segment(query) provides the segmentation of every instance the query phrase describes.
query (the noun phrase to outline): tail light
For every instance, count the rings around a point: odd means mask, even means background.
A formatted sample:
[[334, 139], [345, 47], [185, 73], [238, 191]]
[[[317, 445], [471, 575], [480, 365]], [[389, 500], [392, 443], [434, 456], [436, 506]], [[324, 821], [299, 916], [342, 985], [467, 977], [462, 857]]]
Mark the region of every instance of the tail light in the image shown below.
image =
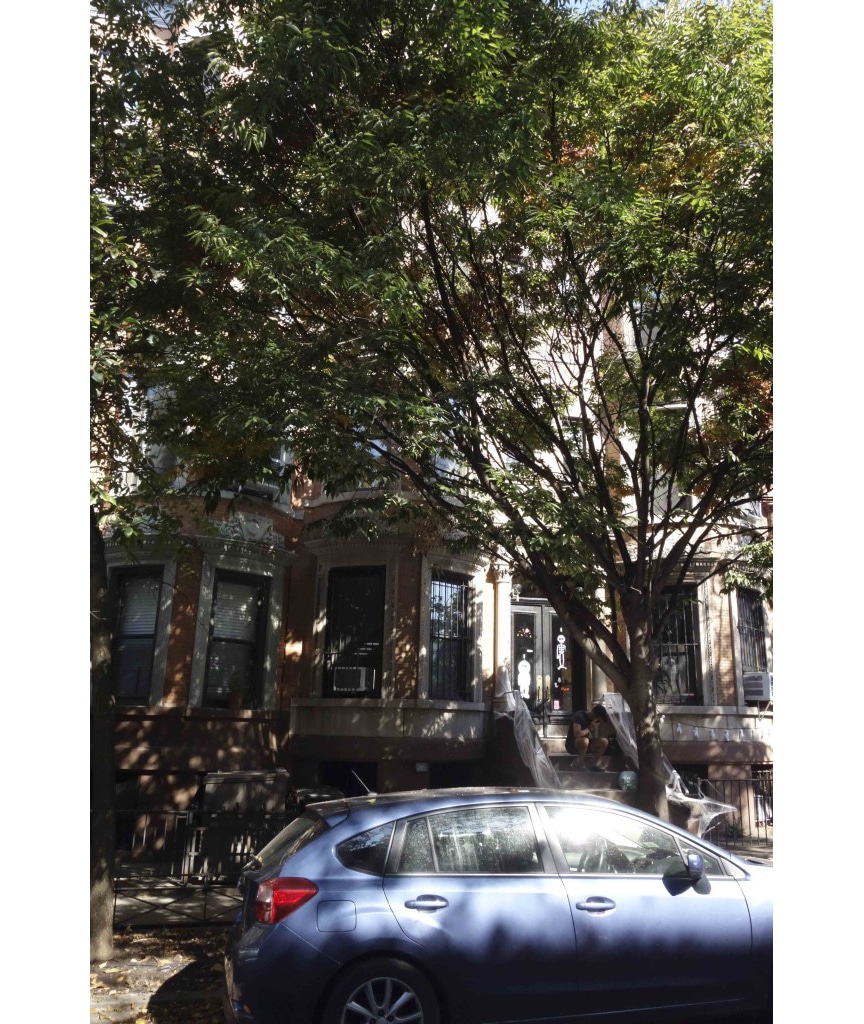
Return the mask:
[[317, 894], [318, 888], [314, 883], [307, 879], [295, 877], [279, 877], [259, 883], [255, 902], [255, 920], [262, 923], [274, 924], [297, 909]]

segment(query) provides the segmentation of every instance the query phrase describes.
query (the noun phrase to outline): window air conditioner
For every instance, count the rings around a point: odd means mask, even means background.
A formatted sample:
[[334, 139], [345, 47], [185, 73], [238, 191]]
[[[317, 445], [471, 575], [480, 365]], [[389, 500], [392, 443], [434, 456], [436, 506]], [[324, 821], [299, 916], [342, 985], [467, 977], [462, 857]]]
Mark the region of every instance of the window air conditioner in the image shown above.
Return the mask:
[[280, 485], [267, 482], [256, 481], [252, 482], [246, 482], [234, 488], [236, 492], [270, 501], [277, 501], [280, 493]]
[[743, 677], [743, 687], [745, 703], [749, 704], [773, 700], [773, 674], [768, 672], [756, 672], [754, 673], [745, 673]]
[[364, 692], [373, 688], [374, 672], [364, 667], [337, 666], [332, 667], [333, 677], [332, 687], [334, 692]]

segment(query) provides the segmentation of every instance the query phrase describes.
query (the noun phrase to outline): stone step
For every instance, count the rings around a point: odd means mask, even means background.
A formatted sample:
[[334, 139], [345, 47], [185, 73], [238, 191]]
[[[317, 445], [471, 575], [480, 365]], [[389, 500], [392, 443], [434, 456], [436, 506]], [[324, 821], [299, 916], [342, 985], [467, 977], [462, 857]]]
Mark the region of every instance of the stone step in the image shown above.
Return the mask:
[[589, 772], [584, 770], [570, 771], [556, 769], [563, 788], [577, 790], [597, 790], [618, 789], [618, 772]]
[[[557, 771], [579, 771], [585, 769], [580, 767], [578, 759], [572, 755], [555, 753], [547, 750], [547, 754], [550, 760]], [[607, 759], [606, 771], [617, 776], [624, 767], [624, 759], [618, 755], [610, 755]]]
[[[599, 788], [595, 789], [585, 788], [587, 789], [569, 790], [567, 791], [577, 792], [581, 795], [600, 797], [609, 800], [613, 800], [629, 806], [638, 807], [637, 794], [631, 791], [623, 791], [617, 788]], [[563, 789], [567, 790], [566, 785]]]

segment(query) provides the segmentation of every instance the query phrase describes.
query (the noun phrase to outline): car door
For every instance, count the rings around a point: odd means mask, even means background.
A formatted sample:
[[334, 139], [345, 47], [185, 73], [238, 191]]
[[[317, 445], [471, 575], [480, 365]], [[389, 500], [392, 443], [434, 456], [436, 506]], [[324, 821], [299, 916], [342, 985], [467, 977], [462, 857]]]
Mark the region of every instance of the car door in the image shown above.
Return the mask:
[[565, 887], [538, 833], [536, 811], [528, 805], [471, 806], [427, 814], [404, 821], [394, 842], [393, 869], [385, 876], [384, 887], [389, 904], [403, 932], [424, 949], [423, 959], [444, 989], [461, 1022], [531, 1021], [565, 1017], [572, 1010], [575, 987], [573, 926]]
[[580, 1012], [623, 1012], [654, 1007], [692, 1007], [695, 1015], [710, 1009], [734, 1009], [747, 992], [752, 941], [749, 912], [738, 880], [725, 872], [721, 860], [705, 853], [706, 875], [696, 884], [687, 880], [682, 848], [673, 833], [627, 812], [546, 803], [543, 813], [567, 893], [574, 924]]

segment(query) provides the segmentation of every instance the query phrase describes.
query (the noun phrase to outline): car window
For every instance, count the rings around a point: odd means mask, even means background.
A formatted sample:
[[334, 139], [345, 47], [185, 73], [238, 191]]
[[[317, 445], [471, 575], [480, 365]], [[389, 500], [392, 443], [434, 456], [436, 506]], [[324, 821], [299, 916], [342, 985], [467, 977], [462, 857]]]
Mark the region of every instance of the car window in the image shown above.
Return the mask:
[[361, 833], [340, 844], [335, 851], [342, 864], [351, 869], [378, 874], [383, 874], [390, 842], [394, 826], [392, 822]]
[[546, 809], [550, 822], [559, 841], [569, 871], [574, 873], [627, 874], [662, 874], [670, 868], [683, 869], [684, 865], [676, 840], [672, 835], [650, 825], [642, 820], [623, 813], [597, 811], [587, 808], [548, 805]]
[[431, 873], [435, 871], [435, 866], [427, 817], [424, 817], [407, 822], [402, 853], [398, 870], [402, 873]]
[[473, 807], [438, 813], [407, 822], [404, 844], [398, 868], [399, 873], [436, 872], [444, 873], [519, 874], [543, 871], [536, 836], [528, 807], [507, 805], [498, 807]]
[[315, 838], [328, 829], [326, 823], [316, 814], [309, 812], [295, 819], [259, 852], [258, 857], [264, 869], [280, 866], [290, 857], [297, 853]]

